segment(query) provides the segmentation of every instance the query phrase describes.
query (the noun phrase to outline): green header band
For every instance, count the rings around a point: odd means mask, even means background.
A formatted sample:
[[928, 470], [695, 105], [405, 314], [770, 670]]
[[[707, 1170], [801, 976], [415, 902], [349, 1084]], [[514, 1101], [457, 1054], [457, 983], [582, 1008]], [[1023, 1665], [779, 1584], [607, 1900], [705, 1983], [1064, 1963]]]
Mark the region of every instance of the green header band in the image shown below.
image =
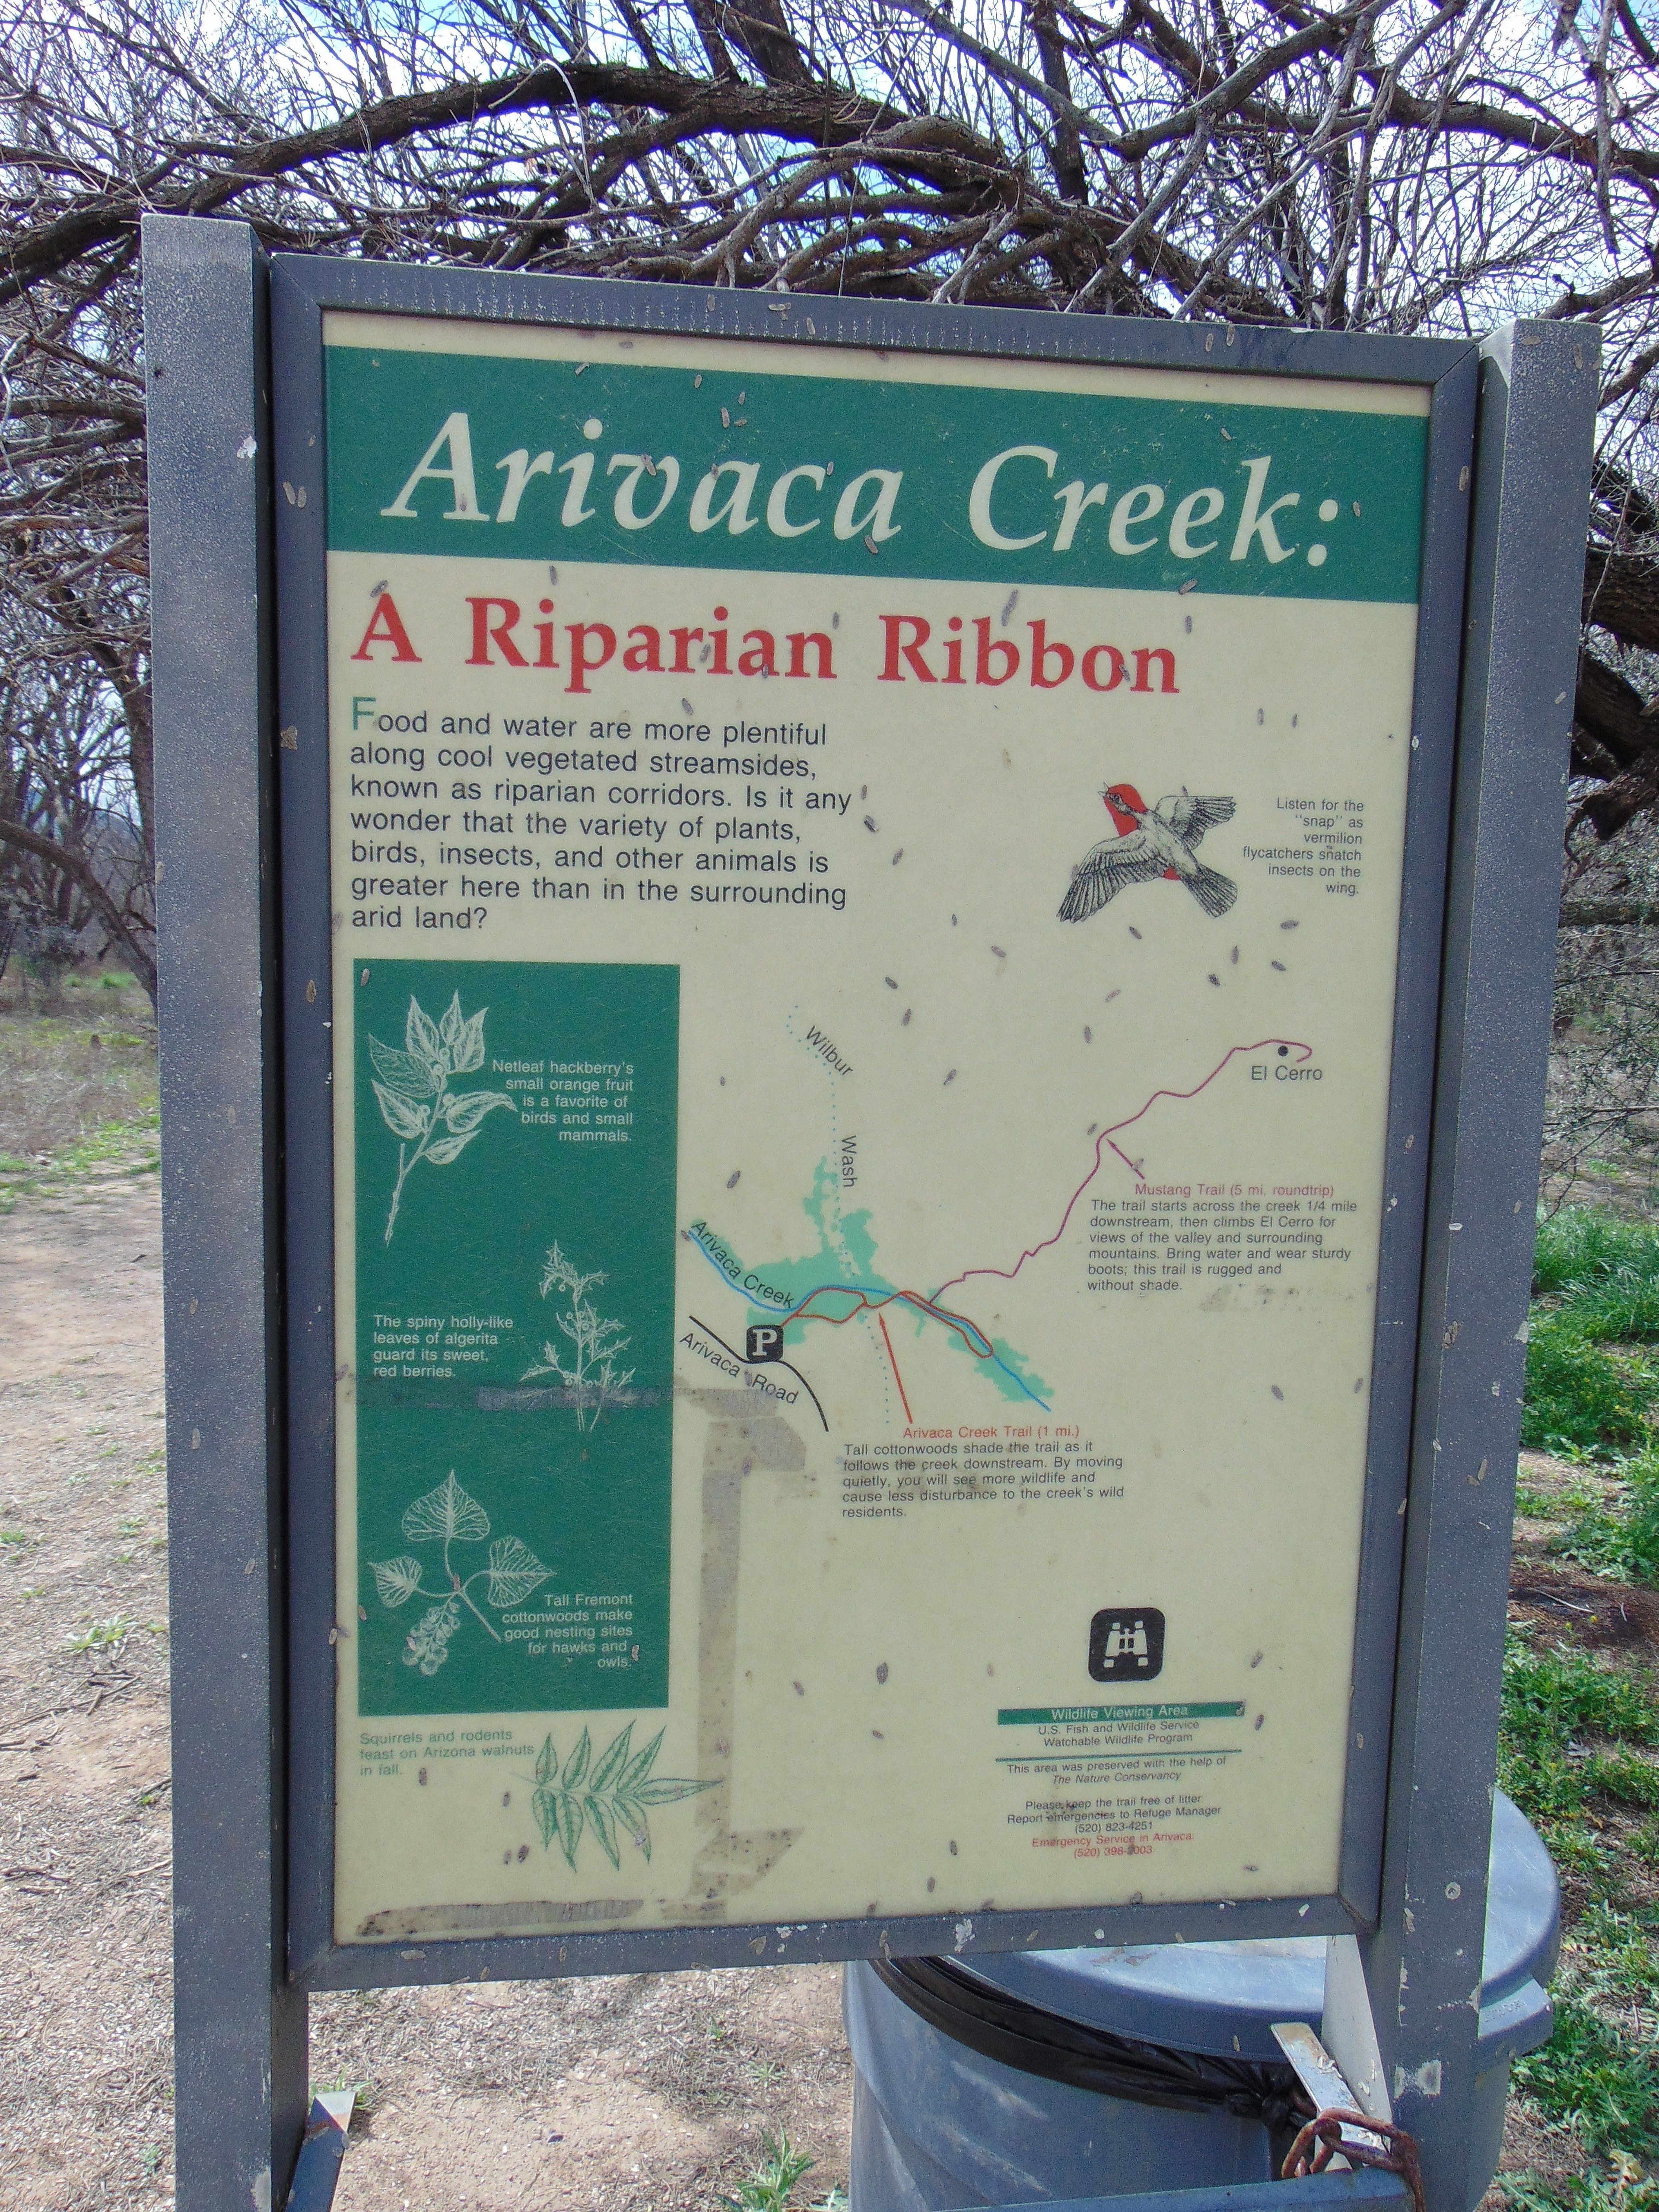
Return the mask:
[[1000, 1726], [1058, 1725], [1128, 1722], [1143, 1723], [1158, 1721], [1242, 1717], [1245, 1711], [1243, 1702], [1140, 1704], [1132, 1705], [1000, 1709], [997, 1720]]
[[1428, 423], [1423, 416], [954, 386], [690, 369], [459, 355], [333, 346], [327, 352], [328, 541], [331, 550], [939, 580], [1413, 604], [1418, 596]]

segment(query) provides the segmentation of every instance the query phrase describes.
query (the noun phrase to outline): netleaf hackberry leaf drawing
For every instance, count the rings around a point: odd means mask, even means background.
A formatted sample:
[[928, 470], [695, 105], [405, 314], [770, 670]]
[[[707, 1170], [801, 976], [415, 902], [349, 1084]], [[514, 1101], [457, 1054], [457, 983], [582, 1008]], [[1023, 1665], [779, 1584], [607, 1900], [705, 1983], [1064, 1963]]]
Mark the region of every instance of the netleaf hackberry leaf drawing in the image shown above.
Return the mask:
[[523, 1381], [554, 1374], [565, 1384], [564, 1401], [574, 1407], [578, 1431], [592, 1431], [605, 1407], [633, 1402], [630, 1385], [635, 1370], [617, 1370], [614, 1358], [629, 1347], [632, 1339], [620, 1334], [625, 1325], [619, 1318], [601, 1318], [588, 1295], [592, 1287], [605, 1284], [608, 1276], [602, 1270], [583, 1274], [562, 1253], [556, 1241], [546, 1255], [540, 1288], [544, 1298], [562, 1290], [568, 1303], [555, 1313], [556, 1325], [570, 1345], [569, 1364], [562, 1358], [559, 1346], [545, 1340], [542, 1361], [526, 1369]]
[[714, 1786], [714, 1782], [651, 1776], [664, 1736], [661, 1729], [641, 1752], [630, 1755], [634, 1722], [624, 1727], [596, 1763], [592, 1759], [591, 1738], [586, 1728], [562, 1766], [549, 1735], [536, 1763], [533, 1808], [545, 1849], [556, 1839], [568, 1865], [575, 1871], [577, 1849], [585, 1832], [591, 1829], [614, 1869], [621, 1869], [619, 1838], [625, 1834], [648, 1861], [652, 1853], [647, 1808], [691, 1796]]
[[405, 1027], [405, 1049], [398, 1050], [370, 1036], [368, 1047], [377, 1076], [372, 1085], [386, 1125], [399, 1142], [398, 1173], [385, 1232], [385, 1242], [391, 1243], [407, 1176], [420, 1159], [439, 1167], [452, 1164], [475, 1136], [486, 1115], [498, 1106], [517, 1110], [507, 1094], [489, 1091], [452, 1091], [451, 1078], [475, 1071], [483, 1063], [485, 1009], [464, 1018], [458, 990], [441, 1020], [434, 1024], [411, 994]]
[[434, 1601], [408, 1635], [403, 1661], [428, 1677], [447, 1661], [449, 1643], [461, 1624], [461, 1607], [465, 1605], [498, 1644], [504, 1639], [471, 1595], [472, 1584], [483, 1580], [486, 1603], [499, 1612], [520, 1604], [552, 1571], [516, 1536], [499, 1537], [490, 1543], [486, 1564], [464, 1577], [453, 1563], [452, 1548], [458, 1544], [479, 1544], [490, 1540], [490, 1522], [483, 1506], [459, 1485], [453, 1469], [444, 1482], [410, 1504], [401, 1517], [402, 1534], [410, 1544], [438, 1543], [442, 1545], [441, 1577], [448, 1589], [431, 1590], [422, 1582], [427, 1568], [421, 1559], [408, 1554], [370, 1565], [380, 1603], [394, 1610], [416, 1596]]

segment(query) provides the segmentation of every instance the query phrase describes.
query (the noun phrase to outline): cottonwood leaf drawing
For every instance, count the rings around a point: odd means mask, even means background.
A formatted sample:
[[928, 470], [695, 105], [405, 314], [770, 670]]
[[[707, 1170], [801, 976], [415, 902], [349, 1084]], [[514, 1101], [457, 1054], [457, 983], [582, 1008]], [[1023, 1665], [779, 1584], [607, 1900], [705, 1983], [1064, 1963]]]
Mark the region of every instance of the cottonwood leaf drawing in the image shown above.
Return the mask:
[[665, 1731], [660, 1730], [641, 1751], [630, 1754], [635, 1723], [628, 1723], [594, 1763], [587, 1729], [562, 1765], [550, 1734], [536, 1761], [532, 1811], [545, 1849], [556, 1840], [568, 1865], [575, 1872], [577, 1850], [582, 1837], [590, 1828], [613, 1867], [621, 1868], [620, 1838], [625, 1835], [648, 1862], [652, 1848], [647, 1808], [688, 1798], [715, 1786], [715, 1781], [650, 1776]]
[[489, 1604], [499, 1610], [523, 1603], [531, 1593], [549, 1577], [550, 1571], [528, 1547], [515, 1536], [497, 1539], [491, 1546], [489, 1559], [487, 1592]]
[[411, 1503], [404, 1510], [401, 1522], [403, 1533], [411, 1542], [428, 1539], [449, 1542], [484, 1540], [490, 1534], [490, 1522], [483, 1507], [459, 1482], [453, 1469], [442, 1483]]
[[392, 1242], [408, 1175], [422, 1159], [438, 1168], [454, 1163], [489, 1114], [499, 1107], [516, 1112], [515, 1102], [505, 1092], [486, 1091], [454, 1092], [449, 1088], [453, 1077], [477, 1071], [485, 1058], [484, 1022], [488, 1008], [465, 1017], [458, 990], [439, 1021], [434, 1023], [411, 994], [405, 1024], [404, 1048], [400, 1050], [370, 1035], [367, 1045], [378, 1079], [370, 1079], [384, 1123], [398, 1142], [398, 1171], [384, 1235], [386, 1243]]
[[419, 1590], [422, 1570], [420, 1560], [406, 1555], [388, 1562], [371, 1564], [378, 1593], [381, 1603], [390, 1608], [401, 1607]]
[[[483, 1582], [484, 1602], [499, 1613], [522, 1601], [553, 1571], [515, 1535], [499, 1536], [490, 1543], [487, 1563], [463, 1575], [453, 1557], [453, 1547], [483, 1543], [490, 1539], [491, 1525], [486, 1508], [461, 1485], [452, 1469], [443, 1482], [410, 1503], [401, 1516], [400, 1528], [409, 1543], [441, 1545], [441, 1565], [433, 1570], [439, 1588], [425, 1585], [426, 1564], [410, 1554], [370, 1564], [380, 1602], [389, 1609], [398, 1608], [417, 1595], [434, 1601], [406, 1638], [404, 1662], [430, 1676], [447, 1661], [450, 1642], [462, 1625], [463, 1606], [499, 1645], [505, 1640], [472, 1594], [475, 1584]], [[538, 1765], [538, 1785], [552, 1778]]]

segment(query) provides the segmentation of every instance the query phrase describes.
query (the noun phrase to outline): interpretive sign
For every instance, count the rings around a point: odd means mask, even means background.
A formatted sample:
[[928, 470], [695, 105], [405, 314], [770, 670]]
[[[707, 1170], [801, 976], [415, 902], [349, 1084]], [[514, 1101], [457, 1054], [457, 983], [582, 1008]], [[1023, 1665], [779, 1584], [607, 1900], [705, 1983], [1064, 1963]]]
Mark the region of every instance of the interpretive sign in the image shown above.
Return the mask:
[[1469, 1991], [1485, 1925], [1493, 1752], [1595, 359], [1578, 327], [1521, 323], [1476, 346], [263, 258], [243, 226], [161, 218], [145, 225], [167, 1257], [180, 2212], [280, 2203], [305, 2123], [309, 1991], [410, 1982], [1247, 1937], [1332, 1936], [1322, 2035], [1371, 2114], [1412, 2132], [1431, 2212], [1462, 2212], [1486, 2185], [1473, 2100], [1510, 2031]]
[[[336, 1942], [1334, 1894], [1340, 1880], [1376, 1315], [1427, 460], [1426, 387], [912, 356], [343, 312], [324, 319], [339, 1471]], [[1316, 1528], [1319, 1573], [1284, 1570]]]

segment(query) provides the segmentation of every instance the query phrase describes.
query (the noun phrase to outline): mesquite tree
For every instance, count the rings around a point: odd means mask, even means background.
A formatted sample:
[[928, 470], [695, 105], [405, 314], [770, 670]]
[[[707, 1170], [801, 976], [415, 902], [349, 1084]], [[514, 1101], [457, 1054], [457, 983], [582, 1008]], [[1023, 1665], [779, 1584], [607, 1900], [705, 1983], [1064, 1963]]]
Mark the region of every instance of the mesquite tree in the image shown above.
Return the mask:
[[[209, 14], [190, 0], [0, 0], [7, 234], [0, 243], [1, 655], [94, 675], [125, 728], [131, 819], [149, 837], [149, 739], [145, 703], [143, 389], [136, 300], [139, 218], [147, 210], [242, 216], [272, 248], [818, 293], [1401, 333], [1473, 333], [1516, 312], [1596, 324], [1606, 377], [1585, 575], [1586, 647], [1574, 711], [1570, 877], [1659, 808], [1659, 473], [1650, 424], [1659, 366], [1659, 39], [1651, 0], [1566, 0], [1530, 11], [1491, 0], [281, 0]], [[94, 868], [72, 825], [42, 833], [0, 805], [0, 844], [96, 897]], [[148, 909], [138, 897], [99, 920], [149, 981]], [[1620, 899], [1604, 859], [1590, 885]]]

